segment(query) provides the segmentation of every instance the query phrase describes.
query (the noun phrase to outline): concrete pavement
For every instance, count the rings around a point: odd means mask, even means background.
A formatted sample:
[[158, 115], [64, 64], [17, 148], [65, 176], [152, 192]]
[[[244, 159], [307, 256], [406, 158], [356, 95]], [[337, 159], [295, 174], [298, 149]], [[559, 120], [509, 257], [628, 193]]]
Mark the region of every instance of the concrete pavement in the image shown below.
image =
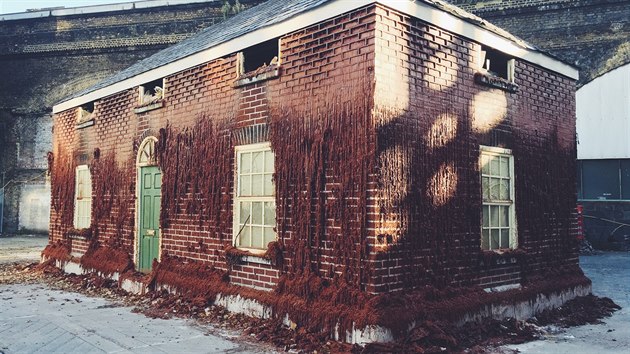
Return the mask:
[[608, 318], [603, 319], [604, 324], [579, 326], [556, 332], [547, 336], [546, 340], [540, 340], [519, 345], [507, 346], [506, 348], [525, 353], [572, 354], [613, 353], [630, 353], [630, 252], [607, 252], [596, 255], [580, 257], [580, 264], [584, 272], [593, 281], [593, 293], [598, 296], [604, 296], [610, 298], [623, 308]]
[[12, 285], [0, 285], [0, 353], [210, 353], [271, 353], [275, 351], [264, 344], [249, 342], [240, 337], [240, 333], [232, 331], [220, 330], [210, 327], [203, 327], [182, 319], [151, 319], [142, 314], [132, 313], [131, 308], [100, 298], [89, 297], [76, 293], [54, 290], [39, 284], [16, 284]]
[[4, 236], [0, 237], [0, 264], [5, 263], [28, 261], [29, 262], [38, 262], [41, 256], [41, 252], [46, 246], [48, 242], [48, 235], [17, 235], [15, 236]]
[[[274, 349], [265, 344], [250, 341], [239, 332], [220, 329], [209, 326], [201, 326], [192, 321], [181, 319], [151, 319], [142, 314], [132, 313], [132, 308], [102, 298], [90, 297], [78, 293], [54, 290], [45, 284], [0, 284], [0, 354], [21, 353], [274, 353]], [[48, 241], [47, 236], [20, 235], [0, 238], [0, 264], [16, 262], [36, 262], [40, 260], [40, 254]]]

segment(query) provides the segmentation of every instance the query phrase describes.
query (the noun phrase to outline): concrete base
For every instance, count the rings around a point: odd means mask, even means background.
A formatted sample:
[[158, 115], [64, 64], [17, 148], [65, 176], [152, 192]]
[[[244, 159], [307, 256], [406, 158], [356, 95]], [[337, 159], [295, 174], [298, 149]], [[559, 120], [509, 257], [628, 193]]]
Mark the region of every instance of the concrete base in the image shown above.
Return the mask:
[[[579, 296], [584, 296], [591, 293], [591, 285], [578, 286], [547, 295], [539, 294], [535, 299], [507, 304], [503, 303], [489, 305], [476, 312], [465, 314], [457, 323], [461, 325], [467, 322], [479, 321], [485, 318], [492, 318], [496, 319], [513, 318], [520, 320], [525, 320], [534, 316], [539, 312], [561, 306], [566, 302]], [[244, 314], [251, 317], [266, 319], [276, 316], [284, 316], [283, 322], [287, 327], [294, 328], [299, 325], [292, 321], [287, 314], [274, 314], [272, 308], [255, 300], [242, 297], [238, 295], [229, 295], [217, 294], [214, 304], [221, 306], [234, 313]], [[342, 340], [348, 343], [363, 345], [375, 342], [390, 342], [394, 340], [393, 332], [388, 328], [376, 325], [370, 325], [363, 328], [355, 328], [354, 323], [352, 330], [340, 334], [338, 325], [330, 336], [336, 340]], [[118, 285], [125, 291], [136, 294], [144, 294], [150, 291], [144, 283], [130, 279], [123, 279]], [[84, 274], [95, 273], [91, 270], [85, 269], [78, 263], [57, 261], [56, 266], [65, 272], [71, 274]], [[102, 277], [118, 281], [119, 274], [106, 275], [97, 272], [96, 274]], [[172, 288], [165, 284], [156, 284], [157, 288], [166, 290], [172, 293], [176, 293]], [[412, 323], [410, 330], [416, 325]]]
[[484, 318], [491, 318], [499, 320], [506, 318], [514, 318], [518, 320], [526, 320], [545, 310], [556, 308], [561, 306], [568, 301], [580, 296], [585, 296], [592, 293], [592, 288], [591, 285], [578, 286], [547, 295], [543, 294], [538, 294], [535, 299], [507, 304], [501, 303], [489, 305], [474, 313], [467, 314], [458, 321], [459, 325], [468, 322], [479, 321]]

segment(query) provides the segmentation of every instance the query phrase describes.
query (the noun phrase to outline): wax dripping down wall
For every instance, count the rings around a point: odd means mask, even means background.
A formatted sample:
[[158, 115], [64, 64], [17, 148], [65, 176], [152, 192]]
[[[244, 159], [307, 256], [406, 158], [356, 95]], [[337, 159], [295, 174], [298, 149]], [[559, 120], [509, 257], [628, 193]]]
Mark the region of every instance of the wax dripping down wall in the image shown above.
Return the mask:
[[158, 163], [163, 173], [161, 211], [160, 220], [162, 228], [166, 228], [184, 214], [191, 216], [193, 221], [197, 220], [199, 227], [204, 223], [210, 223], [211, 236], [220, 240], [231, 230], [231, 193], [233, 181], [232, 163], [233, 147], [225, 123], [214, 123], [212, 117], [202, 114], [193, 127], [176, 130], [170, 123], [161, 130], [157, 147]]
[[55, 219], [50, 221], [53, 226], [53, 231], [60, 233], [73, 226], [74, 199], [75, 187], [75, 170], [77, 165], [71, 155], [66, 152], [63, 148], [58, 147], [54, 153], [50, 152], [48, 155], [49, 170], [51, 175], [51, 201]]
[[90, 166], [90, 170], [92, 177], [92, 218], [93, 240], [98, 240], [100, 235], [107, 234], [107, 238], [99, 241], [107, 243], [110, 247], [132, 252], [134, 221], [135, 201], [134, 197], [135, 193], [134, 180], [134, 162], [132, 158], [120, 165], [117, 161], [115, 152], [110, 152], [103, 156], [98, 148], [94, 152], [94, 158]]
[[569, 260], [577, 258], [576, 215], [576, 184], [574, 176], [576, 175], [575, 144], [562, 144], [564, 138], [558, 128], [554, 128], [548, 135], [542, 135], [516, 131], [514, 135], [515, 145], [514, 152], [515, 160], [517, 215], [519, 234], [519, 247], [526, 250], [531, 258], [530, 262], [549, 269], [561, 269], [566, 266], [575, 265]]
[[[275, 154], [275, 181], [277, 197], [277, 231], [279, 238], [286, 246], [286, 259], [291, 260], [288, 271], [294, 274], [307, 274], [313, 272], [318, 275], [333, 277], [336, 273], [355, 286], [365, 284], [368, 274], [368, 201], [370, 186], [370, 178], [374, 172], [374, 136], [371, 123], [372, 89], [365, 78], [360, 81], [346, 83], [348, 87], [336, 86], [314, 90], [308, 98], [298, 102], [284, 100], [272, 107], [271, 143]], [[327, 268], [322, 266], [323, 261], [331, 265]]]

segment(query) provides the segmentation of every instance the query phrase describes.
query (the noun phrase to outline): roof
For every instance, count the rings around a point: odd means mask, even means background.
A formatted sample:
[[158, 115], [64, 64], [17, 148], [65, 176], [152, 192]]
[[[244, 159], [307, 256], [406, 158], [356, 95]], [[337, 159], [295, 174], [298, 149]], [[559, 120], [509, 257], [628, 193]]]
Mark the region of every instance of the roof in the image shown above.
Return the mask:
[[573, 67], [547, 55], [520, 39], [476, 16], [442, 0], [269, 0], [218, 24], [214, 25], [183, 41], [159, 52], [100, 82], [63, 100], [52, 109], [55, 113], [164, 77], [203, 63], [241, 50], [256, 44], [297, 30], [370, 4], [379, 3], [481, 43], [489, 43], [493, 47], [512, 55], [540, 65], [570, 77], [577, 78], [577, 70]]

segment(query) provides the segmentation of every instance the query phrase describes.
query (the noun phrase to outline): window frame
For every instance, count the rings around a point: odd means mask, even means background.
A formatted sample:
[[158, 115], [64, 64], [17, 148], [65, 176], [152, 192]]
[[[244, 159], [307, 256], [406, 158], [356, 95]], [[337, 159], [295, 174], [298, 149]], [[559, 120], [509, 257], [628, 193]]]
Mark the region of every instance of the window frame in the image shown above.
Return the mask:
[[[510, 83], [515, 83], [515, 71], [516, 63], [515, 58], [494, 48], [482, 45], [481, 45], [479, 49], [478, 54], [479, 69], [482, 73], [496, 77], [505, 80]], [[493, 63], [488, 58], [488, 54], [497, 56], [504, 57], [506, 64], [505, 62], [506, 77], [497, 74], [496, 70], [496, 66], [493, 66]]]
[[277, 49], [275, 57], [276, 61], [275, 66], [278, 67], [281, 65], [282, 58], [281, 51], [281, 38], [277, 37], [269, 40], [258, 43], [242, 50], [237, 53], [237, 63], [236, 67], [237, 73], [237, 77], [246, 76], [256, 72], [262, 68], [267, 68], [272, 66], [271, 61], [275, 58], [273, 57], [267, 59], [271, 62], [263, 61], [267, 65], [265, 66], [260, 65], [256, 68], [251, 68], [247, 72], [245, 68], [248, 55], [246, 53], [254, 47], [261, 45], [265, 43], [273, 41], [277, 41]]
[[[74, 205], [74, 210], [73, 225], [75, 229], [85, 229], [91, 227], [92, 205], [92, 183], [91, 172], [88, 165], [78, 165], [75, 170], [75, 182]], [[88, 180], [89, 184], [89, 190], [90, 192], [89, 197], [82, 197], [80, 200], [79, 191], [80, 193], [79, 182], [79, 174], [83, 171], [87, 171]], [[88, 201], [89, 209], [87, 217], [88, 222], [87, 225], [80, 223], [80, 218], [86, 218], [79, 215], [79, 201]]]
[[[147, 82], [138, 86], [138, 105], [141, 106], [157, 103], [164, 100], [166, 96], [167, 92], [166, 91], [166, 78], [163, 78], [159, 79]], [[146, 102], [144, 100], [144, 95], [148, 85], [156, 82], [161, 80], [162, 97], [151, 102], [152, 101]]]
[[[479, 163], [479, 169], [481, 205], [482, 209], [480, 215], [480, 232], [480, 249], [486, 251], [500, 251], [518, 248], [518, 238], [516, 214], [515, 178], [514, 171], [514, 157], [511, 150], [505, 148], [485, 146], [480, 146]], [[484, 174], [482, 165], [484, 156], [503, 157], [508, 158], [509, 186], [509, 199], [505, 200], [497, 200], [485, 201], [483, 198], [483, 177], [494, 178], [504, 178], [499, 176], [488, 174]], [[490, 215], [488, 215], [489, 224], [487, 227], [484, 225], [483, 214], [486, 206], [499, 206], [508, 207], [508, 218], [509, 226], [508, 247], [504, 247], [492, 248], [490, 241], [490, 231], [488, 238], [488, 248], [483, 248], [484, 229], [492, 230], [493, 229], [506, 229], [499, 226], [495, 227], [491, 225]]]
[[[276, 205], [275, 184], [273, 180], [273, 175], [275, 172], [275, 154], [274, 157], [274, 164], [272, 170], [272, 189], [271, 194], [267, 195], [253, 196], [255, 195], [243, 196], [240, 195], [240, 183], [239, 178], [241, 175], [240, 171], [241, 157], [243, 153], [265, 152], [269, 151], [273, 154], [270, 142], [235, 146], [234, 186], [233, 197], [233, 221], [232, 244], [239, 249], [247, 251], [253, 254], [261, 255], [265, 253], [268, 247], [260, 248], [240, 246], [236, 236], [240, 237], [239, 232], [241, 231], [240, 208], [242, 202], [263, 202], [263, 214], [264, 212], [264, 203], [272, 201], [275, 212]], [[274, 218], [273, 229], [275, 240], [277, 240], [277, 233], [275, 229], [277, 225], [277, 218]], [[263, 228], [267, 226], [264, 222], [264, 213], [263, 216]], [[263, 176], [268, 172], [263, 170]], [[263, 180], [263, 191], [264, 189], [264, 178]], [[264, 241], [264, 230], [263, 232], [263, 243]]]

